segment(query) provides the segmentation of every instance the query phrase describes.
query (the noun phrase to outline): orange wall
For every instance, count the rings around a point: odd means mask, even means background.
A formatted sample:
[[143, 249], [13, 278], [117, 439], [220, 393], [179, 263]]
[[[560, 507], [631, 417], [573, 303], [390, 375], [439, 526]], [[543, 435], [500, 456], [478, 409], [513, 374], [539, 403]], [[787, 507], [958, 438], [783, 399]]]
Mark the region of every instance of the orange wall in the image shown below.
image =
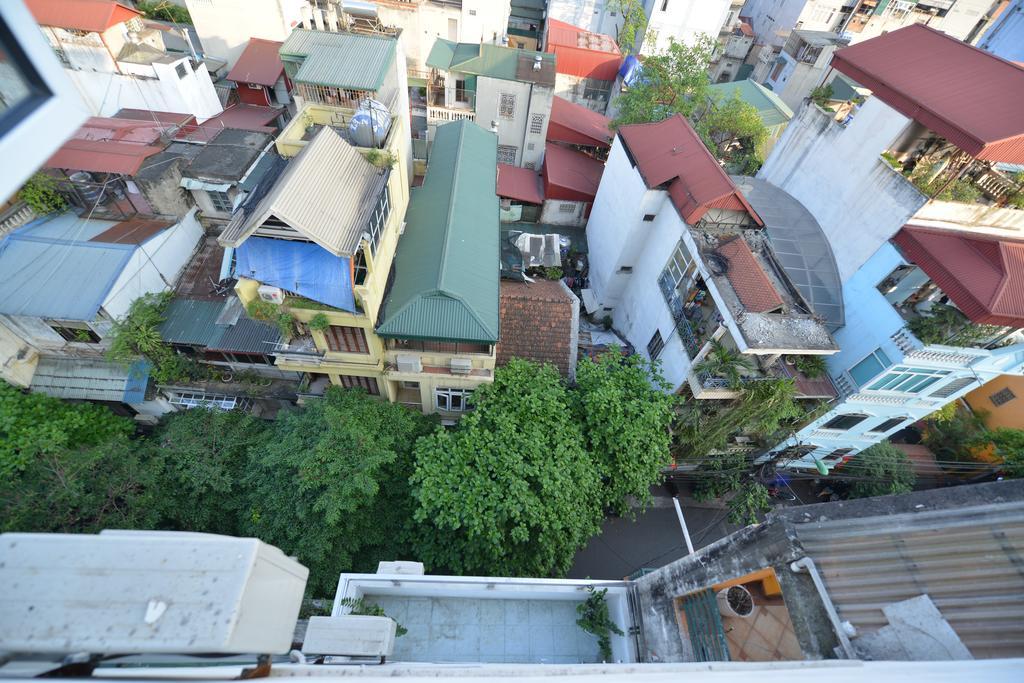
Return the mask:
[[[966, 395], [965, 399], [973, 411], [988, 413], [984, 423], [990, 428], [1006, 427], [1024, 429], [1024, 377], [1017, 376], [1003, 375], [987, 383]], [[1016, 397], [1003, 405], [998, 407], [993, 404], [990, 397], [997, 392], [1008, 387]]]

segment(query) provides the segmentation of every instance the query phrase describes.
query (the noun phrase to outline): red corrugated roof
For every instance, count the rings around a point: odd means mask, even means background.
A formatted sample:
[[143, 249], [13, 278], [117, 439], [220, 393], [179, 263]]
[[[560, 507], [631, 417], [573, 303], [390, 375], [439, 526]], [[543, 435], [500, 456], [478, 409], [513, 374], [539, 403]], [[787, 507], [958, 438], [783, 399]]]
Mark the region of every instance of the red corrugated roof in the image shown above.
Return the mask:
[[266, 125], [273, 122], [282, 112], [284, 108], [279, 108], [245, 104], [235, 104], [216, 116], [209, 119], [198, 125], [192, 124], [182, 127], [174, 138], [178, 140], [186, 140], [194, 142], [209, 142], [224, 129], [231, 128], [265, 133], [273, 135], [277, 130], [276, 126]]
[[1024, 327], [1024, 240], [1013, 240], [971, 232], [938, 229], [907, 225], [902, 228], [893, 239], [908, 260], [920, 267], [966, 316], [976, 323], [1016, 327]]
[[545, 198], [572, 201], [592, 202], [595, 198], [604, 168], [603, 163], [580, 152], [549, 142], [545, 147], [545, 154], [542, 171]]
[[543, 203], [544, 197], [541, 187], [541, 178], [535, 171], [506, 164], [498, 164], [497, 187], [497, 196], [538, 204]]
[[279, 49], [283, 42], [254, 38], [250, 38], [249, 42], [233, 68], [227, 75], [227, 79], [236, 83], [251, 83], [269, 87], [273, 87], [284, 71], [284, 67], [279, 55]]
[[591, 32], [564, 22], [549, 19], [547, 23], [547, 33], [544, 51], [554, 53], [556, 57], [556, 73], [609, 81], [615, 81], [621, 60], [619, 48], [610, 36]]
[[746, 211], [758, 225], [763, 225], [763, 221], [749, 204], [685, 118], [678, 114], [661, 122], [625, 125], [619, 128], [619, 135], [648, 187], [655, 188], [668, 184], [668, 190], [674, 204], [684, 220], [692, 226], [711, 208], [726, 208]]
[[782, 306], [784, 302], [745, 241], [738, 236], [718, 246], [718, 252], [728, 260], [726, 276], [744, 307], [748, 311], [758, 313], [770, 312]]
[[167, 146], [159, 139], [164, 126], [151, 121], [116, 118], [91, 117], [46, 163], [45, 167], [131, 175], [137, 172], [145, 159], [163, 150]]
[[587, 146], [608, 148], [613, 137], [609, 126], [610, 122], [609, 118], [580, 105], [558, 96], [554, 96], [546, 137], [547, 141]]
[[1016, 65], [921, 24], [911, 25], [835, 52], [831, 66], [872, 91], [874, 95], [893, 108], [939, 134], [961, 149], [980, 159], [1024, 164], [1024, 69]]
[[92, 32], [102, 32], [114, 25], [143, 15], [135, 10], [112, 0], [25, 0], [26, 5], [39, 25]]

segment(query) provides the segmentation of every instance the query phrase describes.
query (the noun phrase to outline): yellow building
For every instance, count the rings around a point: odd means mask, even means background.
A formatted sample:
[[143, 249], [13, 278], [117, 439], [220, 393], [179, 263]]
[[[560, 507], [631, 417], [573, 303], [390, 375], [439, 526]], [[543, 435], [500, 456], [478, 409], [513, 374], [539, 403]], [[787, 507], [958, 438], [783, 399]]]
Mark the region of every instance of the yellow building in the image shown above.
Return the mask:
[[989, 429], [1004, 428], [1024, 429], [1024, 376], [1001, 375], [965, 395], [964, 399], [975, 413], [985, 415], [984, 422]]

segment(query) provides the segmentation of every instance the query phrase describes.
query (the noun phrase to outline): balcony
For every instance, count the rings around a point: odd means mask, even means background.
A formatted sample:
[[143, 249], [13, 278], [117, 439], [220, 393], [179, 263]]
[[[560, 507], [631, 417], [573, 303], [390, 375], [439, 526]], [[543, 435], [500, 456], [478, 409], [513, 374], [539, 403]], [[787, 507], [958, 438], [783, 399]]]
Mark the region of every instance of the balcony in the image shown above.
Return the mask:
[[426, 104], [428, 123], [442, 123], [461, 120], [465, 119], [475, 121], [475, 108], [476, 92], [458, 88], [446, 88], [435, 85], [428, 86]]

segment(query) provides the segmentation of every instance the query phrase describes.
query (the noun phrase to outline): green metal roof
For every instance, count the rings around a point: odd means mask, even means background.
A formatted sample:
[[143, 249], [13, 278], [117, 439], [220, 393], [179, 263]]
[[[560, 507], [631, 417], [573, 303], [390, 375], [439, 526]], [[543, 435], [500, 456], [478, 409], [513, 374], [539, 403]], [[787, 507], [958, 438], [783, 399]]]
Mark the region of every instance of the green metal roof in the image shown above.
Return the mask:
[[224, 300], [210, 301], [183, 299], [173, 299], [167, 307], [163, 315], [165, 319], [160, 328], [162, 338], [165, 342], [186, 345], [206, 346], [220, 338], [224, 329], [216, 325], [217, 320], [224, 307]]
[[733, 93], [738, 93], [741, 100], [755, 107], [766, 127], [772, 127], [786, 124], [793, 116], [793, 111], [780, 99], [778, 95], [752, 80], [741, 80], [730, 82], [714, 84], [710, 86], [711, 92], [720, 96], [724, 99], [732, 98]]
[[548, 68], [544, 72], [554, 69], [555, 54], [477, 43], [457, 43], [439, 38], [435, 42], [426, 61], [427, 66], [441, 70], [523, 82], [535, 82], [543, 79], [544, 74], [540, 74], [531, 69], [522, 69], [519, 64], [524, 58], [531, 62], [539, 55]]
[[831, 99], [834, 101], [851, 101], [862, 95], [855, 89], [860, 86], [843, 74], [837, 72], [836, 76], [830, 84], [832, 87], [832, 95]]
[[397, 39], [387, 37], [302, 29], [294, 29], [281, 47], [279, 52], [283, 60], [302, 61], [293, 80], [318, 85], [359, 90], [377, 90], [383, 85], [388, 69], [394, 61], [397, 49]]
[[394, 280], [386, 297], [377, 333], [383, 337], [494, 343], [499, 339], [499, 201], [496, 194], [496, 136], [471, 122], [463, 120], [438, 127], [424, 184], [413, 190], [406, 218], [407, 226], [397, 248]]

